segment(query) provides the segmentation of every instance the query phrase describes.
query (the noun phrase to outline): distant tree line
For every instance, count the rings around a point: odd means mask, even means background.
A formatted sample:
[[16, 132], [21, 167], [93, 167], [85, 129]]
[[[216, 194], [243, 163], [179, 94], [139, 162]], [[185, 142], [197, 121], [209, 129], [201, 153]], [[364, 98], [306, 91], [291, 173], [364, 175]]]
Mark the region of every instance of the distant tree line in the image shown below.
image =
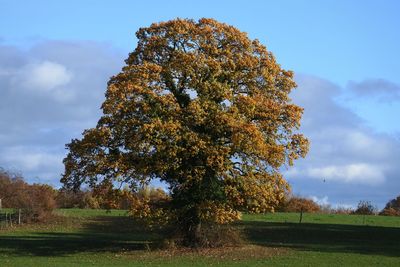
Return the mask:
[[371, 201], [364, 200], [360, 200], [356, 208], [347, 207], [343, 206], [344, 207], [339, 206], [334, 208], [329, 205], [321, 205], [317, 203], [313, 200], [308, 198], [297, 196], [292, 196], [288, 195], [278, 208], [277, 211], [286, 212], [296, 212], [319, 213], [344, 214], [367, 215], [378, 215], [376, 214], [387, 216], [400, 216], [400, 195], [396, 198], [389, 201], [386, 205], [384, 209], [379, 212], [377, 207], [371, 203]]
[[128, 188], [116, 189], [111, 185], [104, 186], [93, 190], [77, 190], [55, 189], [51, 186], [46, 184], [29, 184], [25, 182], [22, 176], [5, 170], [0, 168], [0, 208], [10, 208], [22, 211], [23, 217], [23, 222], [40, 222], [45, 221], [52, 217], [54, 208], [69, 208], [112, 209], [118, 209], [135, 210], [133, 206], [139, 201], [145, 199], [154, 202], [168, 197], [167, 193], [160, 188], [144, 187], [135, 193]]
[[[45, 221], [54, 215], [51, 214], [55, 208], [109, 209], [120, 209], [129, 210], [132, 216], [136, 218], [152, 218], [152, 222], [146, 222], [149, 224], [159, 224], [166, 220], [167, 213], [163, 213], [163, 207], [170, 199], [169, 194], [162, 189], [148, 186], [135, 191], [135, 192], [129, 188], [116, 188], [111, 184], [106, 184], [91, 190], [80, 190], [74, 191], [63, 188], [59, 189], [55, 189], [49, 185], [43, 184], [29, 184], [25, 182], [22, 176], [5, 170], [0, 168], [0, 199], [1, 204], [0, 208], [6, 208], [21, 209], [23, 216], [23, 222], [36, 222]], [[329, 213], [342, 214], [358, 214], [371, 215], [376, 214], [388, 216], [400, 216], [400, 195], [388, 202], [383, 210], [379, 211], [370, 201], [360, 201], [355, 209], [343, 207], [332, 208], [328, 205], [320, 205], [311, 199], [299, 196], [287, 195], [276, 211], [283, 212]], [[153, 216], [146, 216], [150, 213]]]

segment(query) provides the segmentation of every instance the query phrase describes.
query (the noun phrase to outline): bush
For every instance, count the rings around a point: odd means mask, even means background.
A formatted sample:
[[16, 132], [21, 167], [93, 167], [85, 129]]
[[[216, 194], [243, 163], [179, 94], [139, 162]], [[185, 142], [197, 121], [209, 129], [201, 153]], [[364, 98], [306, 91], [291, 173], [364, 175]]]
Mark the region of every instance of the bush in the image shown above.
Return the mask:
[[58, 209], [59, 208], [80, 208], [84, 209], [87, 208], [96, 209], [100, 208], [99, 202], [97, 198], [96, 199], [90, 191], [80, 191], [82, 190], [74, 191], [70, 190], [60, 189], [57, 194], [56, 201]]
[[0, 168], [0, 199], [2, 199], [2, 208], [12, 208], [19, 207], [26, 202], [26, 197], [24, 193], [28, 185], [23, 181], [22, 177], [16, 174], [10, 173]]
[[332, 209], [332, 213], [335, 214], [350, 214], [354, 213], [354, 209], [353, 208], [338, 206], [340, 207], [338, 207], [334, 209]]
[[42, 185], [38, 184], [30, 185], [24, 181], [22, 177], [16, 174], [10, 173], [0, 169], [0, 199], [2, 199], [2, 207], [7, 208], [22, 209], [22, 218], [24, 222], [37, 221], [44, 221], [52, 216], [52, 212], [55, 207], [55, 190], [51, 187], [47, 185]]
[[43, 222], [52, 217], [52, 212], [56, 206], [55, 196], [56, 192], [51, 186], [38, 184], [29, 185], [26, 189], [26, 194], [30, 198], [21, 206], [25, 221], [38, 221]]
[[161, 202], [169, 197], [167, 193], [160, 188], [146, 187], [141, 188], [138, 192], [134, 192], [128, 188], [120, 189], [115, 189], [111, 184], [107, 184], [100, 186], [91, 191], [76, 190], [76, 191], [63, 188], [58, 191], [56, 198], [57, 208], [83, 208], [100, 209], [98, 208], [107, 209], [132, 209], [135, 204], [137, 199], [148, 199], [155, 203], [161, 201]]
[[320, 212], [320, 206], [314, 201], [310, 199], [299, 197], [292, 197], [287, 201], [285, 201], [279, 209], [280, 211], [287, 212], [299, 212], [303, 211], [304, 212], [309, 212], [311, 213]]
[[388, 216], [400, 216], [400, 211], [393, 208], [386, 208], [382, 210], [379, 214], [379, 215]]
[[377, 213], [377, 209], [375, 206], [374, 207], [370, 201], [360, 201], [356, 209], [352, 214], [365, 215], [373, 215]]
[[400, 196], [397, 196], [397, 198], [391, 200], [387, 203], [385, 207], [380, 213], [380, 215], [389, 216], [400, 216]]

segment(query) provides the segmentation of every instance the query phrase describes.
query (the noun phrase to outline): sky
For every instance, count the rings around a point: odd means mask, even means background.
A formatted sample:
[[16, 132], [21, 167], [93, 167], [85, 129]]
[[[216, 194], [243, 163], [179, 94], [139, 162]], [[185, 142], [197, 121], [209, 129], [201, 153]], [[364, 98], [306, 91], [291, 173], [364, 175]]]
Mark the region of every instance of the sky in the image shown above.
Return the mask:
[[367, 200], [382, 208], [386, 202], [400, 194], [400, 80], [400, 15], [400, 2], [395, 0], [370, 1], [366, 0], [288, 1], [102, 1], [40, 1], [0, 0], [0, 167], [22, 174], [29, 182], [48, 183], [58, 187], [63, 168], [62, 160], [66, 154], [65, 145], [73, 138], [79, 138], [83, 130], [94, 126], [101, 114], [100, 106], [103, 101], [108, 79], [121, 70], [128, 55], [136, 46], [135, 32], [141, 27], [146, 27], [155, 22], [165, 21], [179, 17], [197, 19], [206, 17], [230, 24], [246, 32], [251, 39], [259, 39], [274, 55], [283, 68], [293, 70], [298, 87], [291, 95], [293, 102], [305, 108], [301, 130], [312, 142], [307, 158], [296, 161], [295, 166], [281, 170], [291, 185], [294, 194], [312, 198], [320, 203], [335, 206], [355, 206], [361, 200]]

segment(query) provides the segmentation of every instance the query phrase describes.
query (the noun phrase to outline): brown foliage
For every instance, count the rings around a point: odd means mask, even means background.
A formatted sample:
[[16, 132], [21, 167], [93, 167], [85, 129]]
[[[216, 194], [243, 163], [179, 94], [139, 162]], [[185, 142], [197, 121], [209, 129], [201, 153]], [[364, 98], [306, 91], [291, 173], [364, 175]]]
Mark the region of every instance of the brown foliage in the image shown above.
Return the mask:
[[55, 196], [56, 192], [51, 186], [47, 185], [37, 184], [32, 185], [28, 186], [26, 192], [26, 196], [28, 196], [29, 200], [25, 202], [22, 206], [23, 212], [27, 221], [45, 221], [52, 216], [52, 212], [56, 206]]
[[26, 197], [24, 192], [28, 186], [23, 180], [21, 176], [11, 173], [7, 172], [0, 168], [0, 199], [2, 199], [2, 207], [6, 208], [10, 208], [19, 207], [26, 201]]
[[0, 199], [2, 199], [2, 206], [5, 208], [9, 208], [22, 209], [23, 221], [45, 221], [47, 218], [52, 216], [52, 212], [55, 207], [55, 190], [51, 187], [47, 185], [36, 184], [30, 185], [25, 182], [22, 177], [5, 171], [0, 168]]
[[93, 196], [92, 192], [88, 191], [77, 190], [77, 191], [62, 189], [58, 191], [56, 198], [57, 207], [60, 208], [79, 208], [86, 209], [84, 208], [96, 209], [100, 208], [100, 205], [97, 199]]
[[391, 216], [400, 216], [400, 195], [394, 199], [390, 200], [386, 205], [384, 209], [380, 212], [380, 215]]
[[302, 212], [300, 211], [314, 213], [320, 211], [320, 207], [317, 203], [310, 199], [299, 197], [291, 197], [290, 199], [285, 202], [281, 208], [282, 211], [287, 212]]
[[379, 215], [388, 216], [400, 216], [400, 211], [390, 207], [388, 208], [384, 208], [379, 214]]
[[354, 213], [354, 209], [353, 208], [345, 207], [339, 207], [341, 206], [338, 207], [334, 209], [332, 209], [332, 213], [335, 214], [352, 214]]

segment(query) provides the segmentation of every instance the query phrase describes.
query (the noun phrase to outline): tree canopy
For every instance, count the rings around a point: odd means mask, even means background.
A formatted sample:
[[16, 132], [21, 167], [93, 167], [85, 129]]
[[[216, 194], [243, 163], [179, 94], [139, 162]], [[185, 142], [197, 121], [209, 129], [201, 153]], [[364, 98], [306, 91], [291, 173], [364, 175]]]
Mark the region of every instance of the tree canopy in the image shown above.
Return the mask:
[[296, 86], [293, 77], [293, 72], [282, 69], [273, 56], [258, 40], [250, 40], [245, 33], [229, 25], [210, 19], [191, 20], [187, 19], [176, 19], [139, 29], [136, 34], [138, 41], [136, 49], [130, 54], [122, 71], [110, 79], [102, 106], [103, 114], [95, 128], [85, 130], [82, 139], [74, 139], [66, 146], [70, 154], [64, 159], [65, 169], [62, 181], [66, 187], [77, 188], [85, 182], [92, 187], [121, 183], [128, 183], [134, 191], [156, 178], [168, 185], [170, 193], [168, 208], [189, 228], [202, 222], [226, 223], [240, 218], [240, 211], [261, 212], [273, 210], [281, 201], [289, 187], [280, 173], [282, 165], [292, 165], [294, 160], [307, 154], [308, 141], [298, 130], [303, 109], [292, 103], [289, 94]]

